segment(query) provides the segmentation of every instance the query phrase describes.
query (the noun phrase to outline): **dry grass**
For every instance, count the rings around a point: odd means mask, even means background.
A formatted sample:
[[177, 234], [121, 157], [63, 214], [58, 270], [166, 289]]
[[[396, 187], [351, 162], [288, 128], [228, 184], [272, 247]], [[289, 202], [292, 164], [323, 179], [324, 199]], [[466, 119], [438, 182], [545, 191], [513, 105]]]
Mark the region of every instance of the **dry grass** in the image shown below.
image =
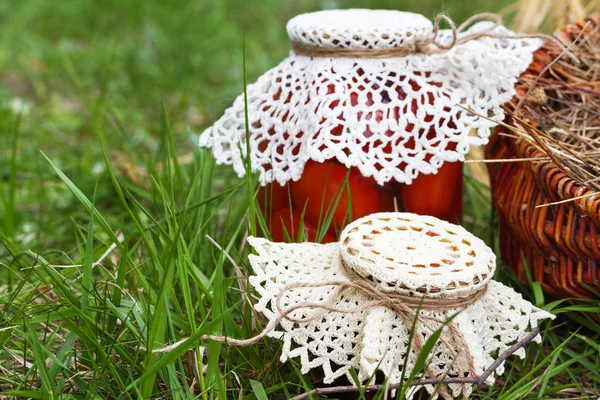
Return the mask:
[[567, 44], [573, 57], [566, 56], [566, 52], [554, 43], [548, 43], [536, 53], [534, 61], [526, 73], [521, 76], [519, 88], [521, 99], [514, 110], [513, 117], [519, 128], [515, 133], [532, 144], [537, 148], [564, 172], [576, 181], [596, 191], [600, 191], [600, 105], [600, 28], [596, 21], [600, 15], [595, 15], [595, 23], [582, 21], [568, 26], [555, 35], [563, 42]]
[[600, 0], [520, 0], [512, 6], [507, 12], [515, 12], [513, 29], [519, 32], [525, 32], [530, 33], [542, 31], [551, 33], [573, 21], [583, 18], [591, 13], [600, 6]]

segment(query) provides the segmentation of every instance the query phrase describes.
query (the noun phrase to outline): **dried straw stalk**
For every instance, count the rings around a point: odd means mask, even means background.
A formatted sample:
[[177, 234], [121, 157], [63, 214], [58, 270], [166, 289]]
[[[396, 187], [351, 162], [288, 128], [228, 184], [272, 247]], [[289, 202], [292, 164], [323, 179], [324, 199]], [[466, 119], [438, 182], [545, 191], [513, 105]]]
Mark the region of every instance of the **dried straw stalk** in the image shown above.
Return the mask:
[[600, 193], [600, 25], [598, 20], [600, 15], [596, 13], [595, 20], [580, 20], [557, 33], [556, 37], [568, 46], [570, 51], [576, 57], [566, 57], [565, 52], [554, 43], [548, 43], [537, 53], [533, 63], [521, 77], [517, 86], [518, 98], [507, 108], [514, 122], [513, 133], [518, 137], [527, 141], [550, 159], [559, 168], [573, 180]]
[[[502, 15], [513, 15], [513, 22], [511, 29], [518, 32], [530, 33], [545, 32], [552, 32], [563, 27], [572, 22], [584, 18], [600, 6], [600, 0], [519, 0], [501, 12]], [[483, 159], [483, 148], [474, 148], [469, 155], [468, 159], [476, 162], [469, 163], [468, 166], [470, 173], [475, 179], [489, 185], [489, 178], [485, 166], [479, 161]]]
[[600, 4], [600, 0], [520, 0], [506, 10], [506, 13], [515, 13], [514, 22], [512, 29], [518, 32], [525, 32], [529, 33], [540, 32], [553, 32], [557, 29], [559, 29], [574, 21], [582, 19], [593, 12]]

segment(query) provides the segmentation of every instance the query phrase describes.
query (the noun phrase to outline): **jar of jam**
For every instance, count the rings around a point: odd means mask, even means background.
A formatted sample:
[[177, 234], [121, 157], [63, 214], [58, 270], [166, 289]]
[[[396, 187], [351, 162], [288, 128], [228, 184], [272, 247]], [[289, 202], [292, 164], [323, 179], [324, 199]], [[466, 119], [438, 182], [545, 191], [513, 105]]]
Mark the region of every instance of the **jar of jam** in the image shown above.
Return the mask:
[[[502, 105], [514, 96], [514, 81], [531, 61], [533, 52], [542, 44], [540, 39], [509, 38], [514, 34], [497, 23], [482, 21], [470, 27], [444, 30], [422, 15], [401, 11], [352, 9], [323, 11], [296, 16], [287, 25], [292, 50], [289, 56], [247, 88], [247, 103], [242, 94], [217, 122], [200, 136], [200, 145], [211, 148], [218, 163], [231, 164], [241, 177], [245, 172], [244, 160], [248, 155], [253, 169], [260, 172], [261, 189], [258, 200], [274, 240], [335, 241], [337, 233], [351, 221], [375, 212], [396, 210], [434, 216], [455, 223], [459, 221], [462, 213], [463, 160], [470, 146], [486, 144], [491, 127], [503, 118]], [[246, 106], [249, 122], [250, 154], [246, 154]]]

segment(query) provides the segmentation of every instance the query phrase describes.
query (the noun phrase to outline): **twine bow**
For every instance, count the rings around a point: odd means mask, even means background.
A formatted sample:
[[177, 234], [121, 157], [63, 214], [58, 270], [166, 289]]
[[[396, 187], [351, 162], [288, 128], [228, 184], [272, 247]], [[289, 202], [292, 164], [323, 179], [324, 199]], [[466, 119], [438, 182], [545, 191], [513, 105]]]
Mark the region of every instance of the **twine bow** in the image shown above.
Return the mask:
[[[441, 325], [447, 323], [443, 319], [429, 315], [418, 313], [418, 309], [444, 311], [460, 309], [472, 304], [483, 296], [487, 290], [486, 286], [470, 296], [452, 299], [430, 298], [424, 297], [420, 298], [401, 294], [394, 292], [385, 292], [378, 288], [374, 282], [360, 275], [350, 268], [341, 259], [341, 269], [347, 280], [343, 280], [320, 283], [294, 283], [284, 286], [277, 295], [275, 301], [277, 312], [277, 317], [271, 320], [264, 330], [255, 336], [247, 339], [236, 339], [225, 336], [209, 335], [202, 336], [201, 340], [213, 340], [235, 346], [243, 346], [255, 344], [275, 330], [283, 319], [297, 323], [307, 323], [319, 317], [319, 312], [300, 318], [296, 318], [291, 315], [295, 310], [306, 309], [326, 311], [350, 314], [381, 306], [388, 307], [400, 316], [407, 328], [412, 326], [414, 317], [419, 322], [433, 322]], [[320, 288], [322, 287], [334, 287], [335, 289], [329, 298], [322, 302], [302, 302], [286, 308], [282, 304], [282, 300], [289, 291], [302, 288]], [[468, 371], [459, 370], [460, 376], [466, 371], [471, 376], [477, 376], [473, 357], [470, 352], [466, 340], [456, 325], [449, 322], [446, 327], [452, 333], [452, 338], [456, 341], [457, 355], [463, 350], [468, 364]], [[335, 305], [346, 290], [355, 290], [372, 299], [354, 308], [344, 308]], [[415, 349], [418, 354], [422, 350], [423, 344], [421, 335], [413, 335]], [[441, 336], [440, 340], [447, 346], [452, 347], [447, 337]], [[435, 376], [428, 365], [425, 372], [427, 376]], [[447, 394], [446, 389], [440, 386], [440, 394]], [[465, 389], [462, 393], [466, 395]]]
[[[440, 53], [450, 50], [456, 46], [486, 37], [504, 39], [538, 38], [555, 41], [562, 47], [565, 46], [550, 35], [540, 34], [518, 34], [510, 35], [493, 33], [495, 29], [503, 24], [503, 20], [500, 15], [493, 13], [481, 13], [472, 16], [457, 27], [450, 17], [444, 14], [438, 14], [434, 21], [434, 36], [423, 38], [418, 38], [401, 46], [378, 49], [355, 49], [340, 47], [321, 47], [310, 45], [296, 41], [291, 41], [292, 49], [296, 55], [312, 57], [339, 58], [380, 58], [403, 57], [418, 54], [431, 55]], [[476, 21], [488, 21], [493, 23], [488, 28], [459, 37], [466, 29]], [[452, 39], [449, 43], [445, 44], [439, 41], [440, 25], [442, 21], [446, 22], [450, 27]]]
[[[433, 298], [424, 296], [420, 298], [401, 294], [394, 292], [385, 292], [378, 288], [375, 283], [346, 266], [345, 262], [341, 259], [341, 270], [349, 281], [335, 281], [323, 283], [295, 283], [285, 286], [278, 294], [276, 298], [276, 306], [279, 314], [278, 323], [283, 319], [298, 323], [307, 323], [319, 317], [318, 313], [302, 318], [294, 318], [290, 314], [299, 309], [315, 309], [341, 313], [355, 313], [380, 306], [388, 307], [401, 317], [406, 327], [411, 327], [415, 316], [419, 322], [433, 322], [441, 325], [447, 322], [442, 319], [429, 315], [417, 314], [420, 309], [425, 310], [448, 311], [463, 308], [473, 303], [482, 297], [487, 291], [487, 285], [483, 288], [470, 296], [452, 299]], [[325, 301], [317, 303], [311, 302], [300, 303], [287, 308], [282, 307], [281, 302], [285, 294], [291, 290], [301, 288], [308, 288], [331, 287], [335, 287], [334, 293]], [[454, 323], [448, 323], [447, 327], [456, 341], [457, 355], [463, 350], [468, 364], [468, 371], [463, 371], [459, 369], [459, 373], [468, 372], [470, 376], [477, 376], [473, 357], [468, 349], [468, 345], [463, 335]], [[362, 293], [372, 300], [350, 309], [336, 306], [335, 302], [340, 299], [343, 293], [349, 289], [353, 289]], [[415, 349], [418, 354], [422, 350], [423, 344], [421, 335], [413, 335]], [[452, 346], [446, 337], [440, 335], [440, 340], [448, 347]], [[426, 368], [426, 375], [434, 376], [428, 364]], [[440, 389], [441, 393], [445, 391], [444, 387]]]

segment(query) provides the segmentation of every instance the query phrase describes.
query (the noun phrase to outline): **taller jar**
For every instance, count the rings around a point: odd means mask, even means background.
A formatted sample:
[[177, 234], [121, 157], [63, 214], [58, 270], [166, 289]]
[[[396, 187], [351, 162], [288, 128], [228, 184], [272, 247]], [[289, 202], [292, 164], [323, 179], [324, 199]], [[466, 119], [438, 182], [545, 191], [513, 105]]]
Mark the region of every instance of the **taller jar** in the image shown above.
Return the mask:
[[[485, 21], [455, 30], [436, 29], [430, 20], [421, 15], [401, 11], [352, 9], [324, 11], [300, 15], [290, 20], [287, 27], [292, 50], [289, 56], [247, 88], [251, 168], [260, 172], [261, 189], [258, 199], [273, 239], [278, 241], [305, 239], [326, 242], [336, 240], [336, 235], [350, 221], [375, 212], [397, 210], [434, 216], [455, 223], [459, 221], [462, 213], [462, 162], [471, 145], [486, 144], [491, 126], [504, 117], [501, 105], [513, 97], [516, 78], [531, 62], [532, 54], [542, 43], [537, 39], [508, 39], [513, 33], [496, 23]], [[200, 146], [211, 147], [218, 163], [231, 164], [241, 177], [245, 174], [246, 136], [244, 96], [240, 95], [220, 120], [200, 136]]]

